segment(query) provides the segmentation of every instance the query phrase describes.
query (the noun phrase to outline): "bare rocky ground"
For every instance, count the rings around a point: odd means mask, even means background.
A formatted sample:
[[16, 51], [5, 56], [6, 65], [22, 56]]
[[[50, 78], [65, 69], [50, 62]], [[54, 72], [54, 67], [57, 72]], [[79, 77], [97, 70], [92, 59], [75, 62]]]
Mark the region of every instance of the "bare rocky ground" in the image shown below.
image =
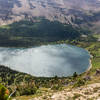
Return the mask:
[[95, 83], [87, 85], [81, 87], [75, 88], [71, 90], [72, 89], [65, 89], [65, 90], [53, 93], [48, 93], [40, 97], [32, 99], [28, 99], [31, 100], [100, 100], [100, 83]]

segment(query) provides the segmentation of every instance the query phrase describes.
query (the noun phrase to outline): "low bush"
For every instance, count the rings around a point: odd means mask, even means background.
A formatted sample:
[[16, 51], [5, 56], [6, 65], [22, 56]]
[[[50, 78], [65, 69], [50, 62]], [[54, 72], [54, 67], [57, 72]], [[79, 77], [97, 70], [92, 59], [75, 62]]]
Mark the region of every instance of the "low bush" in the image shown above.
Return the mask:
[[2, 85], [0, 85], [0, 100], [8, 100], [9, 91]]
[[74, 85], [74, 87], [79, 87], [85, 84], [85, 80], [84, 80], [80, 78], [79, 77], [77, 81]]

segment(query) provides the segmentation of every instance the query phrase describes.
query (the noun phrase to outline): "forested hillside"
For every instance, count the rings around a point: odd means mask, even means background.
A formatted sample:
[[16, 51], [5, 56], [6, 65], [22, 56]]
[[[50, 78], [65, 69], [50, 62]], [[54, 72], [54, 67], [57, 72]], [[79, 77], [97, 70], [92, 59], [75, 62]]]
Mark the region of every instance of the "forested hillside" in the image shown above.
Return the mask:
[[38, 18], [36, 22], [34, 22], [30, 20], [25, 20], [18, 22], [13, 23], [13, 24], [1, 26], [0, 29], [0, 46], [30, 46], [39, 45], [43, 43], [53, 42], [56, 41], [54, 42], [61, 40], [66, 40], [66, 39], [70, 40], [74, 39], [79, 38], [82, 33], [86, 33], [88, 31], [84, 31], [78, 28], [68, 24], [64, 24], [57, 21], [50, 21], [43, 18]]

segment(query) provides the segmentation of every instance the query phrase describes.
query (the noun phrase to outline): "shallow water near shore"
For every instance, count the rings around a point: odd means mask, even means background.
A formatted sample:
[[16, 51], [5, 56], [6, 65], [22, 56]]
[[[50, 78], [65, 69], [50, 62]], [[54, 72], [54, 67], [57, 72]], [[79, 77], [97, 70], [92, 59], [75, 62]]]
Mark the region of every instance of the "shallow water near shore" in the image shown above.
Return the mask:
[[5, 65], [13, 69], [30, 74], [34, 76], [45, 77], [52, 77], [56, 75], [60, 77], [65, 76], [65, 77], [73, 75], [74, 72], [77, 72], [79, 74], [86, 71], [90, 65], [90, 54], [85, 50], [81, 48], [75, 46], [63, 44], [55, 45], [46, 45], [37, 47], [29, 48], [6, 48], [0, 47], [0, 63], [1, 65]]

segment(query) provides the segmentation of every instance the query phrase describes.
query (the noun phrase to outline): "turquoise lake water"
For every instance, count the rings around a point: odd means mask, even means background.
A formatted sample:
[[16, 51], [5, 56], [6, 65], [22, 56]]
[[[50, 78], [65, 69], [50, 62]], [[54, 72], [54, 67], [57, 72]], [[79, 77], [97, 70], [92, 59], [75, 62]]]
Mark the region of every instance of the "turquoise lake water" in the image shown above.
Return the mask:
[[89, 62], [90, 57], [89, 53], [85, 50], [81, 48], [75, 46], [63, 44], [59, 44], [61, 45], [46, 45], [37, 47], [29, 48], [6, 48], [0, 47], [0, 63], [1, 65], [5, 65], [13, 69], [30, 74], [35, 76], [52, 77], [56, 75], [60, 77], [65, 76], [69, 76], [73, 75], [74, 72], [81, 73], [87, 70], [90, 64], [90, 60]]

